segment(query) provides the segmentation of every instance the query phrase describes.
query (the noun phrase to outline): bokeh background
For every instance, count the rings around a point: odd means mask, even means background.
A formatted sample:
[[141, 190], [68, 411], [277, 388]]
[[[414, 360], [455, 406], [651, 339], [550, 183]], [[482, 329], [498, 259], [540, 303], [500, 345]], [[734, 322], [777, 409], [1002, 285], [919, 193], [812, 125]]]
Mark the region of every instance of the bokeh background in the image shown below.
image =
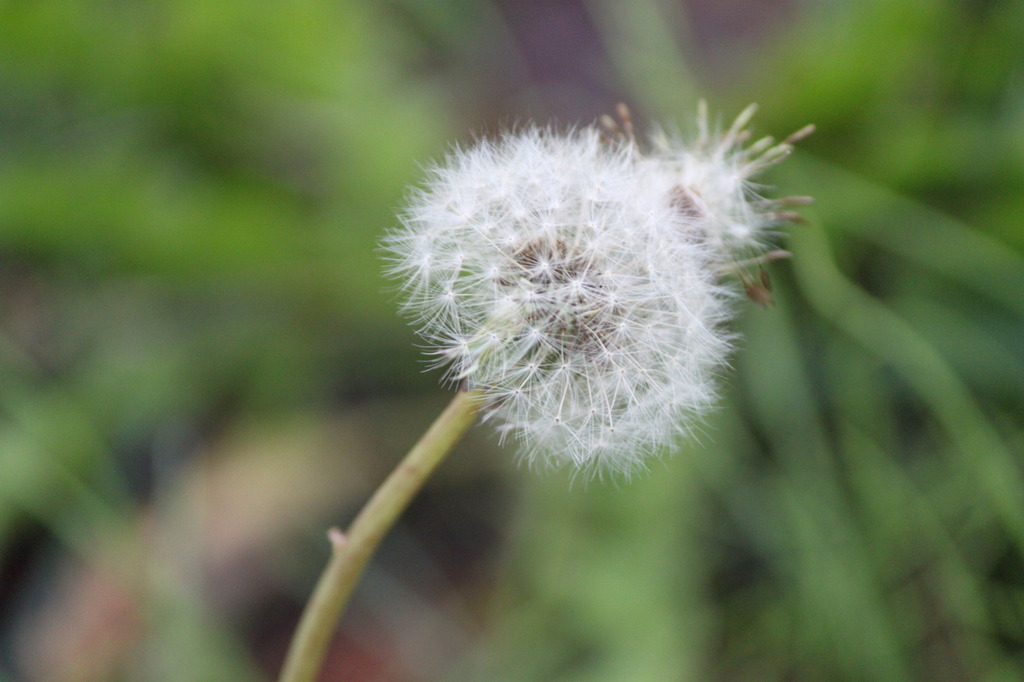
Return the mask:
[[745, 339], [705, 435], [633, 482], [573, 482], [571, 474], [527, 471], [481, 427], [458, 447], [381, 548], [332, 646], [322, 681], [1020, 680], [1024, 675], [1024, 3], [1016, 0], [521, 0], [297, 0], [259, 3], [236, 0], [5, 0], [0, 3], [0, 680], [273, 680], [306, 596], [328, 555], [325, 528], [346, 522], [449, 398], [427, 371], [381, 272], [376, 245], [411, 183], [451, 145], [527, 119], [584, 125], [626, 101], [641, 127], [654, 121], [687, 129], [700, 96], [727, 119], [753, 100], [762, 105], [754, 129], [782, 137], [811, 121], [820, 129], [791, 159], [762, 178], [783, 194], [811, 194], [818, 200], [784, 242], [796, 257], [771, 265], [776, 306], [745, 306], [737, 324]]

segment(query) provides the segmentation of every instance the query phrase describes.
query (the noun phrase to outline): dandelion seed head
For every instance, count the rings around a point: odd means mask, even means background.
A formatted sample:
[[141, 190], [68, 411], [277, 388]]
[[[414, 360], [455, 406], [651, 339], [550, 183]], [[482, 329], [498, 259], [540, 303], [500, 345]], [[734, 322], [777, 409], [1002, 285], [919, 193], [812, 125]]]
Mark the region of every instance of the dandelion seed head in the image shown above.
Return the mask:
[[690, 433], [716, 400], [716, 379], [726, 362], [733, 339], [724, 326], [731, 314], [731, 291], [720, 282], [720, 264], [764, 227], [746, 180], [758, 158], [737, 149], [738, 131], [730, 131], [723, 142], [712, 144], [708, 133], [688, 148], [671, 141], [655, 143], [651, 154], [641, 154], [632, 138], [612, 140], [593, 127], [562, 133], [530, 127], [453, 151], [429, 171], [424, 184], [411, 195], [400, 227], [384, 238], [389, 274], [401, 283], [404, 312], [413, 320], [448, 379], [483, 389], [485, 420], [495, 423], [502, 439], [516, 442], [521, 456], [533, 466], [571, 466], [588, 473], [629, 475], [683, 434]]
[[702, 105], [698, 116], [696, 137], [692, 139], [659, 131], [651, 137], [652, 152], [646, 168], [654, 175], [667, 174], [674, 179], [673, 203], [686, 218], [690, 230], [706, 240], [723, 263], [749, 259], [765, 252], [775, 234], [774, 229], [787, 220], [777, 212], [779, 204], [760, 196], [761, 187], [752, 179], [765, 169], [785, 159], [793, 149], [793, 139], [777, 143], [768, 136], [750, 143], [751, 135], [747, 125], [756, 108], [750, 106], [725, 130], [711, 128], [706, 109]]

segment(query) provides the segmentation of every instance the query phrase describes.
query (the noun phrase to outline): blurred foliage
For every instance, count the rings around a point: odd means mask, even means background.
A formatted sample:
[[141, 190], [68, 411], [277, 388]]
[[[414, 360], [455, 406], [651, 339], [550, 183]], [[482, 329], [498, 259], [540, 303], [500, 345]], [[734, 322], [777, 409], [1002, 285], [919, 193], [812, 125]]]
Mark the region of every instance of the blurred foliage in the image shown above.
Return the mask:
[[[326, 550], [321, 529], [346, 519], [444, 401], [381, 281], [375, 244], [420, 168], [452, 139], [533, 113], [571, 121], [584, 108], [628, 100], [640, 119], [687, 124], [699, 95], [728, 117], [753, 100], [762, 104], [756, 127], [782, 135], [812, 120], [820, 131], [763, 181], [817, 200], [785, 243], [795, 258], [772, 266], [777, 306], [742, 313], [743, 342], [723, 408], [709, 420], [704, 437], [638, 481], [571, 485], [568, 476], [519, 471], [481, 430], [456, 453], [383, 549], [345, 624], [325, 679], [620, 680], [1019, 680], [1024, 673], [1024, 3], [1014, 0], [771, 3], [773, 20], [755, 28], [742, 18], [758, 3], [393, 1], [301, 0], [290, 2], [0, 1], [0, 666], [0, 679], [271, 679]], [[575, 65], [584, 80], [545, 81], [523, 35], [540, 27], [563, 31], [540, 36], [592, 61]]]

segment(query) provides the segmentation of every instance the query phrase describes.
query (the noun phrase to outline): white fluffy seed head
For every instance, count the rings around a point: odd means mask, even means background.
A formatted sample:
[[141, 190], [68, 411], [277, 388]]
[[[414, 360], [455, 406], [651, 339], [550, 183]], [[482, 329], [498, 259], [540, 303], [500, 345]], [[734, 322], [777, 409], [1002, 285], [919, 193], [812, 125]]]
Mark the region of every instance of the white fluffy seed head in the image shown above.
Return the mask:
[[[728, 239], [712, 237], [711, 220], [738, 220], [743, 207], [703, 205], [698, 213], [682, 197], [680, 188], [698, 188], [702, 202], [736, 198], [726, 179], [714, 177], [709, 158], [691, 156], [671, 144], [645, 157], [630, 138], [609, 139], [592, 127], [563, 134], [530, 127], [451, 153], [443, 163], [432, 168], [424, 185], [411, 196], [400, 228], [385, 237], [389, 274], [402, 284], [404, 311], [415, 321], [438, 365], [447, 366], [447, 376], [483, 390], [486, 418], [496, 421], [501, 435], [518, 441], [521, 455], [532, 464], [571, 465], [586, 473], [631, 473], [682, 433], [689, 433], [715, 401], [715, 378], [726, 361], [731, 340], [723, 325], [729, 317], [729, 292], [718, 280]], [[720, 171], [733, 178], [737, 158], [723, 159]]]
[[[772, 229], [795, 218], [794, 214], [777, 211], [779, 204], [759, 196], [753, 177], [765, 169], [786, 159], [797, 141], [813, 132], [813, 126], [807, 126], [780, 143], [768, 136], [750, 143], [751, 133], [746, 127], [756, 110], [755, 104], [744, 110], [725, 131], [710, 126], [706, 105], [702, 101], [698, 112], [696, 137], [691, 141], [659, 131], [651, 139], [653, 149], [649, 161], [651, 172], [658, 175], [667, 174], [673, 178], [674, 198], [677, 208], [691, 217], [694, 226], [708, 243], [723, 265], [756, 258], [765, 252], [773, 236]], [[806, 198], [790, 198], [802, 201]]]

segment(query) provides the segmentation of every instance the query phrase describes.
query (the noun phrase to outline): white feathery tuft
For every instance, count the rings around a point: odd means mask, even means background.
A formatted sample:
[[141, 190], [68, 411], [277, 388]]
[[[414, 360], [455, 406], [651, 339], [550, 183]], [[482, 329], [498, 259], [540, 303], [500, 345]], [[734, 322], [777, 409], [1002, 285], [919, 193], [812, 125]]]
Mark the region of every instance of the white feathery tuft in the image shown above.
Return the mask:
[[527, 462], [555, 466], [572, 465], [583, 472], [630, 474], [682, 434], [689, 434], [716, 401], [716, 378], [727, 361], [732, 339], [726, 328], [732, 291], [719, 281], [723, 266], [742, 250], [761, 248], [766, 202], [752, 195], [747, 180], [780, 146], [750, 152], [742, 150], [744, 119], [713, 143], [704, 114], [697, 143], [689, 146], [662, 136], [653, 141], [653, 152], [643, 155], [630, 135], [610, 138], [594, 127], [563, 133], [531, 127], [451, 152], [444, 162], [430, 169], [425, 184], [411, 195], [399, 229], [384, 237], [389, 274], [402, 284], [404, 312], [413, 319], [437, 364], [447, 367], [447, 377], [483, 390], [486, 419], [497, 421], [501, 437], [514, 439]]

